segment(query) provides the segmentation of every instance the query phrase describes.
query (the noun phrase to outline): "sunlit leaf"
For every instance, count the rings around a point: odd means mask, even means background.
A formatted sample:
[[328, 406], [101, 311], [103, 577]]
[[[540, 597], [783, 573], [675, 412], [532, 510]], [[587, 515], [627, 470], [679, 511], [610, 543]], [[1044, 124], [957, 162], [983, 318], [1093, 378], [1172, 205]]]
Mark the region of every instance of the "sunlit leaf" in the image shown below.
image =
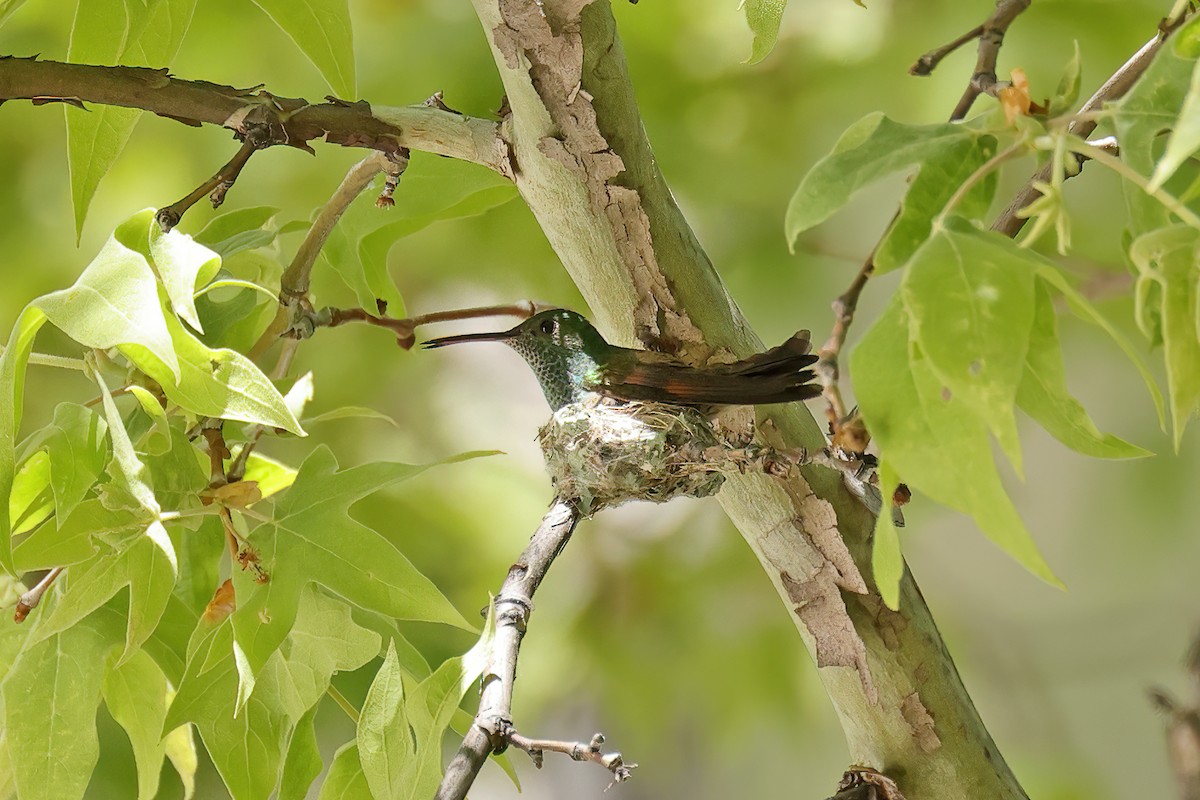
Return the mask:
[[24, 461], [17, 471], [12, 483], [11, 493], [8, 499], [8, 513], [13, 525], [13, 535], [17, 536], [32, 529], [48, 518], [54, 510], [54, 503], [52, 491], [50, 487], [50, 458], [44, 451], [38, 451]]
[[1062, 295], [1071, 311], [1079, 318], [1100, 328], [1118, 345], [1138, 371], [1154, 403], [1160, 426], [1165, 430], [1166, 421], [1164, 400], [1156, 381], [1138, 352], [1119, 330], [1101, 314], [1083, 295], [1070, 285], [1060, 271], [1048, 262], [1043, 262], [1038, 268], [1038, 276]]
[[972, 516], [980, 529], [1002, 549], [1037, 576], [1056, 586], [1062, 586], [1045, 562], [1008, 497], [996, 469], [986, 426], [952, 393], [948, 393], [928, 361], [910, 342], [909, 322], [903, 305], [897, 297], [864, 337], [852, 355], [851, 366], [860, 406], [884, 460], [899, 479], [943, 504]]
[[235, 716], [239, 681], [231, 619], [198, 627], [190, 644], [187, 669], [167, 718], [167, 727], [192, 721], [235, 800], [268, 797], [285, 771], [284, 759], [294, 736], [310, 735], [297, 731], [326, 690], [332, 675], [337, 671], [357, 669], [377, 654], [379, 637], [354, 624], [345, 604], [310, 587], [302, 593], [295, 624], [285, 644], [271, 656], [253, 694]]
[[357, 800], [371, 796], [370, 789], [361, 766], [357, 743], [350, 742], [338, 749], [331, 764], [318, 796], [318, 800]]
[[109, 451], [107, 439], [108, 426], [104, 419], [87, 407], [72, 403], [61, 403], [56, 407], [45, 445], [49, 456], [57, 519], [60, 526], [67, 520], [103, 472], [108, 460]]
[[67, 521], [55, 519], [54, 524], [43, 525], [23, 539], [14, 550], [14, 559], [19, 571], [29, 571], [70, 565], [89, 560], [96, 552], [93, 536], [109, 538], [145, 527], [145, 519], [129, 509], [108, 509], [97, 499], [83, 501]]
[[487, 618], [479, 639], [471, 649], [461, 657], [448, 659], [430, 676], [410, 690], [407, 711], [413, 732], [415, 749], [414, 758], [406, 759], [401, 765], [404, 775], [399, 787], [401, 791], [399, 797], [405, 800], [418, 800], [435, 794], [442, 772], [441, 742], [459, 704], [478, 678], [489, 655], [494, 634], [494, 606], [489, 605]]
[[1069, 393], [1057, 330], [1057, 316], [1048, 290], [1044, 282], [1039, 279], [1036, 289], [1035, 314], [1025, 368], [1016, 399], [1019, 406], [1044, 428], [1067, 446], [1086, 455], [1102, 458], [1135, 458], [1151, 454], [1147, 451], [1110, 434], [1101, 433], [1078, 401]]
[[[308, 456], [289, 490], [276, 502], [273, 519], [251, 531], [249, 542], [257, 551], [270, 581], [257, 584], [251, 575], [238, 571], [233, 575], [239, 603], [232, 619], [244, 660], [243, 683], [252, 682], [273, 652], [280, 646], [294, 622], [303, 588], [317, 582], [353, 603], [400, 618], [438, 622], [472, 628], [435, 587], [383, 536], [349, 518], [348, 507], [367, 495], [421, 473], [428, 467], [379, 462], [340, 470], [332, 451], [322, 445]], [[243, 698], [250, 692], [244, 687]]]
[[165, 366], [155, 355], [141, 345], [127, 344], [120, 349], [143, 371], [158, 382], [169, 400], [198, 415], [262, 424], [274, 428], [280, 428], [299, 435], [305, 435], [298, 422], [288, 409], [281, 394], [255, 364], [239, 352], [225, 348], [211, 349], [190, 333], [173, 316], [167, 316], [166, 323], [180, 372], [178, 385], [173, 384]]
[[754, 35], [751, 54], [745, 63], [754, 64], [763, 60], [773, 49], [777, 39], [782, 16], [787, 4], [787, 0], [744, 0], [742, 5], [748, 25]]
[[171, 336], [159, 301], [157, 280], [144, 254], [128, 246], [127, 242], [144, 241], [153, 213], [145, 210], [121, 224], [72, 287], [37, 298], [33, 304], [43, 312], [53, 324], [77, 342], [91, 348], [105, 349], [120, 345], [135, 345], [149, 353], [161, 364], [160, 383], [173, 385], [180, 379], [180, 368]]
[[253, 0], [295, 43], [321, 73], [336, 96], [353, 101], [357, 96], [352, 32], [347, 0]]
[[132, 385], [128, 387], [128, 392], [134, 396], [149, 422], [149, 428], [137, 438], [140, 451], [151, 454], [160, 454], [166, 452], [171, 446], [170, 424], [165, 410], [156, 396], [142, 386]]
[[[1193, 92], [1190, 88], [1196, 68], [1197, 53], [1184, 46], [1200, 28], [1200, 17], [1193, 16], [1156, 55], [1144, 73], [1121, 100], [1108, 106], [1113, 115], [1122, 159], [1139, 174], [1165, 180], [1178, 166], [1195, 135], [1193, 102], [1187, 102]], [[1125, 181], [1124, 191], [1129, 210], [1128, 219], [1134, 235], [1165, 227], [1172, 221], [1170, 212], [1158, 201], [1132, 182]], [[1168, 149], [1171, 154], [1164, 167], [1158, 167], [1159, 145], [1163, 131], [1173, 131], [1180, 122], [1185, 104], [1189, 106], [1187, 119], [1181, 120], [1185, 128], [1179, 143], [1169, 142]]]
[[82, 798], [99, 755], [95, 718], [100, 699], [106, 654], [120, 638], [119, 629], [106, 618], [96, 617], [34, 644], [27, 645], [6, 673], [1, 688], [5, 735], [19, 744], [20, 750], [11, 760], [18, 795], [22, 798], [53, 800], [74, 800]]
[[1198, 310], [1196, 257], [1200, 251], [1200, 233], [1189, 226], [1180, 224], [1147, 233], [1136, 239], [1130, 249], [1130, 258], [1142, 274], [1154, 280], [1162, 288], [1158, 295], [1173, 432], [1177, 450], [1189, 418], [1195, 413], [1200, 402], [1200, 346], [1196, 322]]
[[203, 245], [224, 258], [241, 251], [267, 246], [274, 240], [277, 232], [266, 227], [268, 223], [278, 212], [278, 208], [266, 206], [258, 206], [237, 209], [220, 214], [209, 221], [201, 231], [193, 236], [196, 242]]
[[[801, 233], [819, 224], [847, 204], [856, 192], [897, 171], [916, 168], [898, 215], [875, 254], [876, 270], [883, 272], [903, 264], [929, 234], [932, 219], [942, 211], [959, 186], [996, 152], [996, 139], [968, 124], [907, 125], [895, 122], [880, 114], [872, 114], [849, 127], [831, 153], [810, 169], [792, 197], [785, 219], [785, 235], [792, 246]], [[955, 210], [963, 216], [974, 217], [986, 211], [995, 189], [995, 177], [991, 174], [970, 189]]]
[[377, 800], [389, 800], [400, 797], [407, 779], [405, 768], [414, 757], [411, 727], [406, 714], [403, 682], [404, 674], [399, 665], [394, 645], [390, 643], [385, 658], [371, 685], [363, 704], [356, 740], [363, 772], [373, 795]]
[[1033, 317], [1034, 268], [1004, 237], [982, 233], [964, 222], [937, 230], [914, 255], [906, 271], [901, 291], [912, 337], [949, 393], [987, 425], [1020, 473], [1020, 449], [1014, 413], [1016, 393], [1023, 371]]
[[160, 773], [165, 754], [162, 726], [165, 719], [169, 690], [166, 678], [159, 666], [145, 652], [137, 652], [125, 664], [108, 669], [104, 677], [102, 692], [105, 703], [114, 720], [124, 729], [131, 743], [137, 770], [139, 800], [153, 800], [158, 790]]
[[374, 199], [383, 180], [380, 176], [355, 199], [334, 228], [321, 252], [321, 258], [355, 294], [361, 307], [374, 311], [377, 298], [386, 301], [390, 316], [404, 316], [403, 300], [387, 270], [388, 255], [397, 241], [438, 221], [480, 215], [517, 197], [514, 186], [493, 173], [468, 167], [445, 159], [422, 158], [418, 153], [405, 173], [396, 196], [396, 206], [385, 212], [377, 208]]
[[[66, 60], [78, 63], [162, 67], [172, 63], [190, 23], [197, 0], [149, 0], [128, 4], [121, 0], [82, 0], [77, 5]], [[125, 147], [141, 112], [136, 109], [96, 104], [86, 110], [66, 105], [68, 157], [77, 239], [81, 233], [86, 214], [99, 183]]]
[[320, 704], [315, 704], [301, 718], [297, 723], [287, 751], [281, 776], [277, 800], [304, 800], [312, 783], [320, 775], [323, 765], [313, 722]]
[[194, 296], [197, 286], [203, 286], [215, 276], [220, 267], [220, 257], [187, 235], [175, 230], [164, 233], [158, 225], [151, 225], [149, 231], [149, 245], [152, 262], [165, 289], [175, 314], [199, 332], [204, 332], [195, 307]]
[[162, 523], [154, 521], [133, 536], [133, 540], [117, 552], [104, 550], [87, 561], [71, 566], [66, 590], [37, 630], [37, 640], [41, 640], [74, 627], [124, 588], [129, 588], [129, 612], [124, 651], [120, 657], [122, 663], [133, 655], [151, 634], [162, 617], [178, 575], [178, 564], [173, 545]]
[[23, 402], [25, 372], [34, 339], [45, 320], [45, 315], [34, 307], [26, 307], [19, 316], [0, 359], [0, 569], [13, 572], [12, 521], [9, 515], [9, 498], [16, 472], [16, 436], [20, 425]]

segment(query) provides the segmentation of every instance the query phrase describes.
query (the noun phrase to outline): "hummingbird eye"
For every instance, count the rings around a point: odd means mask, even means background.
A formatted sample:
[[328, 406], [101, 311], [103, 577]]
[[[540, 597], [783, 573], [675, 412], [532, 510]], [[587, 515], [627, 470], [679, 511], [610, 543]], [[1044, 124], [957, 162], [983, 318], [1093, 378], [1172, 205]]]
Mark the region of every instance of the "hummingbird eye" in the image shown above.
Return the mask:
[[540, 328], [541, 332], [548, 335], [553, 335], [557, 333], [559, 326], [557, 320], [551, 319], [546, 319], [541, 323]]

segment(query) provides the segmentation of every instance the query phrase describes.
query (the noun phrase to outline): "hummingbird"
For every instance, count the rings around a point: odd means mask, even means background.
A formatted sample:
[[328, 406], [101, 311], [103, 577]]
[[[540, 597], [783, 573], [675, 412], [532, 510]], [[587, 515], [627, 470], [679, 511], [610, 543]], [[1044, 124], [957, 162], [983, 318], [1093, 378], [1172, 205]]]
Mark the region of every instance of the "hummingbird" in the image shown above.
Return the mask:
[[513, 348], [529, 364], [538, 379], [549, 406], [554, 411], [597, 394], [624, 401], [646, 401], [696, 407], [727, 405], [754, 405], [798, 401], [818, 396], [822, 392], [810, 367], [819, 358], [811, 352], [810, 332], [803, 329], [779, 346], [736, 362], [699, 367], [691, 366], [667, 354], [612, 345], [582, 315], [566, 309], [552, 309], [538, 313], [508, 331], [458, 335], [425, 341], [422, 346], [428, 349], [468, 342], [502, 342]]

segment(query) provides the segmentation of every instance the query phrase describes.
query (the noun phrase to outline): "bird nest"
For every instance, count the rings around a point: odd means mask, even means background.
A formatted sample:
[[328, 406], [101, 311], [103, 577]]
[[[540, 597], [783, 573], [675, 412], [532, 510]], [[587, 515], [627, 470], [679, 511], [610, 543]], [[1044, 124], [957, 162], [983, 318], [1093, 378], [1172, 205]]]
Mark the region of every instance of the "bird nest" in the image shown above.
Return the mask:
[[598, 397], [561, 407], [538, 433], [547, 468], [559, 497], [575, 502], [584, 516], [634, 499], [662, 503], [679, 496], [704, 497], [717, 493], [726, 479], [722, 464], [713, 463], [712, 454], [725, 452], [729, 447], [705, 417], [692, 408], [652, 402], [624, 402]]

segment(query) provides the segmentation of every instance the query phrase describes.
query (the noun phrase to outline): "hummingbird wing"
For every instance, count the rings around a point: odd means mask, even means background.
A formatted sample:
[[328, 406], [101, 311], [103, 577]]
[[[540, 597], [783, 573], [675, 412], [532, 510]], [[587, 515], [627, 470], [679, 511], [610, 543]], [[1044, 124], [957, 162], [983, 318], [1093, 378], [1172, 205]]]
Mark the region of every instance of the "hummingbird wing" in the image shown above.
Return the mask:
[[811, 352], [810, 333], [805, 330], [798, 332], [782, 345], [733, 363], [694, 367], [660, 357], [616, 359], [604, 373], [596, 389], [601, 393], [621, 399], [675, 403], [683, 405], [753, 405], [805, 400], [819, 395], [821, 390], [810, 367], [819, 358]]

